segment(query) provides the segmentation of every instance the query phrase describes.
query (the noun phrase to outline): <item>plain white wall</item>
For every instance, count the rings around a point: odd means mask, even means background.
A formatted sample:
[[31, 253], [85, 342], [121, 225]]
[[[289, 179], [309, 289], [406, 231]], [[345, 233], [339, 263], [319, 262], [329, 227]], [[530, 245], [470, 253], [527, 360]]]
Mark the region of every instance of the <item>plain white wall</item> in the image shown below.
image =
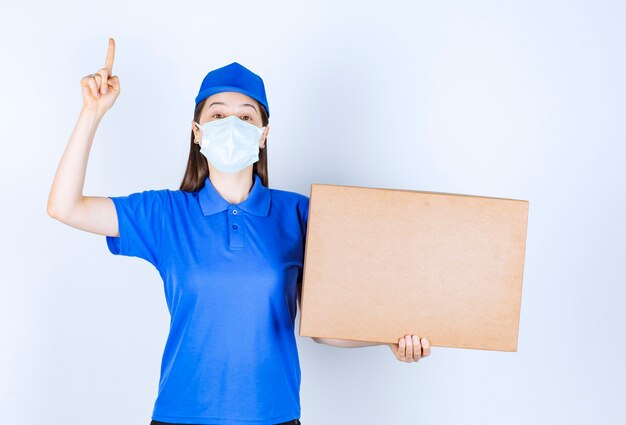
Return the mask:
[[433, 347], [431, 357], [409, 364], [398, 362], [387, 347], [340, 349], [298, 337], [302, 374], [302, 423], [306, 425], [423, 423], [434, 424], [623, 423], [626, 412], [625, 322], [626, 160], [626, 6], [620, 1], [414, 2], [323, 1], [319, 2], [83, 2], [64, 0], [4, 3], [0, 17], [0, 108], [1, 266], [0, 325], [0, 424], [148, 424], [157, 390], [159, 367], [169, 321], [159, 273], [145, 260], [110, 255], [104, 237], [71, 228], [46, 216], [46, 203], [52, 179], [81, 107], [80, 78], [103, 67], [109, 35], [118, 43], [113, 71], [121, 79], [121, 95], [98, 129], [89, 160], [84, 195], [120, 195], [153, 188], [177, 189], [184, 171], [195, 95], [207, 71], [236, 60], [263, 76], [271, 110], [269, 145], [270, 186], [309, 194], [311, 182], [450, 192], [530, 200], [530, 209], [518, 353]]

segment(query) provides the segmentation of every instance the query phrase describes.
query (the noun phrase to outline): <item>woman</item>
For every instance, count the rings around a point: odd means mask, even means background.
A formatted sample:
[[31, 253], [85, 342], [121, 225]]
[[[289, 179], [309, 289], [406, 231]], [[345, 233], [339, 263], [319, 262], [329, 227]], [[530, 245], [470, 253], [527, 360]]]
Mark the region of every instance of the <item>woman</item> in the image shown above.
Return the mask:
[[[300, 370], [294, 332], [294, 320], [299, 302], [309, 198], [298, 193], [268, 188], [267, 147], [269, 110], [262, 78], [235, 62], [207, 73], [196, 99], [187, 169], [179, 190], [150, 190], [117, 197], [83, 196], [82, 191], [89, 152], [97, 126], [120, 94], [119, 78], [111, 74], [116, 44], [111, 37], [104, 68], [81, 79], [83, 103], [79, 117], [57, 170], [48, 200], [48, 215], [73, 227], [106, 236], [107, 246], [112, 253], [140, 257], [152, 263], [161, 275], [171, 320], [169, 333], [163, 355], [158, 397], [155, 403], [151, 424], [300, 424]], [[428, 339], [406, 334], [395, 344], [387, 344], [399, 361], [412, 362], [431, 354]], [[316, 342], [342, 347], [360, 347], [381, 344], [374, 342], [313, 338]]]

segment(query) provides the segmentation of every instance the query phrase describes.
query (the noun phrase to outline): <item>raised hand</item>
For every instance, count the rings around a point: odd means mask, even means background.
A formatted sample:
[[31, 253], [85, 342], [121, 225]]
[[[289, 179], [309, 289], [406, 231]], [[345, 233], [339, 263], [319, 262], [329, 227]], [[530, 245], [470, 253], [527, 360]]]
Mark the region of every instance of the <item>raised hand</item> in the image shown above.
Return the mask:
[[109, 38], [108, 49], [105, 61], [105, 66], [93, 74], [89, 74], [81, 79], [80, 84], [82, 89], [83, 105], [83, 109], [94, 109], [99, 113], [103, 114], [112, 107], [120, 92], [120, 85], [118, 76], [112, 75], [112, 70], [115, 53], [115, 42], [113, 38]]
[[422, 358], [430, 355], [430, 344], [427, 338], [421, 338], [416, 335], [405, 335], [404, 337], [400, 337], [397, 344], [393, 343], [387, 344], [398, 360], [405, 362], [417, 362]]

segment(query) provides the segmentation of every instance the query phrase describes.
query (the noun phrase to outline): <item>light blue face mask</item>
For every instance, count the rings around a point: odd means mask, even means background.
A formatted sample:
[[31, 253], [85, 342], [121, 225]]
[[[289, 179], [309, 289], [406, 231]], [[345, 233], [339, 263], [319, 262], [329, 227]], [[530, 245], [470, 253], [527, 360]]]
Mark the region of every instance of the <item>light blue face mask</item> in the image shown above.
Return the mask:
[[246, 122], [234, 115], [205, 123], [201, 125], [194, 121], [197, 126], [202, 129], [202, 139], [200, 151], [212, 165], [222, 172], [231, 173], [236, 173], [259, 160], [259, 143], [265, 127], [261, 128]]

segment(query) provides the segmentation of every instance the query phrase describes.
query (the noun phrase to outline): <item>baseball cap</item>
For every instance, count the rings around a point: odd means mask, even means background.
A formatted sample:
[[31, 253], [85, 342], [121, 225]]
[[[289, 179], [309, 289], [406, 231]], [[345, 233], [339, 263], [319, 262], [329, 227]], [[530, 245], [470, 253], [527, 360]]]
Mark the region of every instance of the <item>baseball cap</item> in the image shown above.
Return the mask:
[[258, 101], [265, 109], [269, 119], [269, 109], [263, 81], [260, 76], [235, 61], [227, 65], [209, 72], [204, 78], [197, 96], [194, 101], [196, 105], [206, 98], [214, 94], [221, 92], [233, 91], [242, 93]]

